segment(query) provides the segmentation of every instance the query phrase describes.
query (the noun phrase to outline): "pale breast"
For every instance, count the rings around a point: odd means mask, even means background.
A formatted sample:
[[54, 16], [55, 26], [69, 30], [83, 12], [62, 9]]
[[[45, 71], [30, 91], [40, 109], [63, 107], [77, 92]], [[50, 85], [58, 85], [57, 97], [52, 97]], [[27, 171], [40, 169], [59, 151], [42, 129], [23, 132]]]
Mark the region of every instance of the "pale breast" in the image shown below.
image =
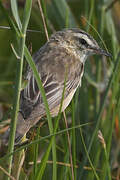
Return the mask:
[[[64, 99], [62, 107], [62, 111], [60, 112], [63, 112], [67, 107], [70, 103], [75, 93], [77, 88], [75, 89], [73, 89], [69, 95]], [[60, 105], [57, 105], [59, 106], [55, 106], [57, 107], [51, 110], [51, 115], [52, 117], [57, 116], [60, 108]]]

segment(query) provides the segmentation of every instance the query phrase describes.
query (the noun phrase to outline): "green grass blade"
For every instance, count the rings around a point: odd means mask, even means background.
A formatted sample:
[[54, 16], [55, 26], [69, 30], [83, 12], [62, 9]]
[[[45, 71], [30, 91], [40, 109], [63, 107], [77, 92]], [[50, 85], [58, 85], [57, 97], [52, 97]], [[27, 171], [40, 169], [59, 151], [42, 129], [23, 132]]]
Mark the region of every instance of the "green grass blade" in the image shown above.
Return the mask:
[[[52, 121], [49, 108], [45, 93], [42, 83], [40, 79], [39, 74], [37, 71], [34, 61], [33, 61], [31, 56], [29, 52], [25, 46], [25, 55], [26, 59], [28, 62], [28, 63], [32, 69], [36, 80], [42, 96], [45, 106], [47, 116], [48, 120], [49, 130], [50, 128], [50, 134], [54, 133], [53, 132], [53, 128]], [[49, 147], [48, 146], [48, 151], [46, 152], [46, 156], [44, 156], [43, 161], [45, 161], [46, 162], [48, 158], [51, 147], [51, 143], [52, 143], [52, 147], [53, 155], [54, 158], [53, 158], [55, 162], [54, 163], [56, 162], [56, 149], [55, 142], [55, 138], [53, 137]], [[41, 172], [40, 174], [39, 172], [40, 176], [39, 175], [36, 177], [40, 177], [38, 178], [42, 177], [44, 171], [46, 166], [46, 163], [42, 164], [42, 166], [40, 173]], [[54, 177], [56, 177], [56, 174], [54, 174]]]
[[[24, 34], [24, 36], [21, 36], [20, 41], [20, 50], [19, 54], [20, 58], [20, 62], [17, 62], [17, 72], [16, 76], [15, 93], [13, 107], [13, 109], [10, 128], [10, 134], [8, 146], [8, 152], [11, 153], [13, 152], [14, 146], [15, 133], [16, 129], [17, 119], [19, 108], [19, 102], [21, 89], [22, 79], [22, 72], [23, 66], [24, 52], [25, 40], [27, 27], [30, 15], [29, 17], [28, 15], [27, 22], [26, 20], [23, 26], [23, 31], [22, 29], [21, 34]], [[13, 3], [12, 1], [10, 2], [14, 4], [11, 4], [12, 8], [12, 12], [13, 10], [15, 13], [14, 15], [17, 14], [15, 18], [17, 22], [19, 18], [17, 11], [15, 4], [15, 0]], [[13, 157], [11, 155], [10, 158], [8, 160], [9, 167], [8, 170], [9, 174], [11, 174], [12, 165], [12, 161]], [[29, 10], [29, 15], [31, 12], [29, 8]], [[6, 178], [9, 179], [9, 177]], [[25, 25], [25, 29], [24, 27]]]
[[85, 123], [87, 124], [77, 125], [76, 126], [66, 129], [64, 129], [53, 134], [40, 138], [29, 143], [30, 144], [22, 145], [22, 146], [18, 148], [14, 151], [11, 153], [7, 154], [4, 156], [0, 158], [0, 162], [2, 162], [9, 157], [14, 154], [22, 150], [31, 146], [32, 145], [45, 140], [52, 137], [53, 136], [55, 136], [66, 133], [68, 131], [70, 131], [74, 129], [79, 129], [81, 127], [87, 126], [91, 124], [92, 123]]
[[[76, 163], [76, 159], [77, 161], [76, 156], [76, 136], [75, 129], [73, 129], [72, 132], [72, 150], [73, 154], [72, 152], [73, 161], [74, 175], [75, 180], [76, 178], [76, 167], [75, 169]], [[72, 101], [72, 127], [76, 126], [75, 125], [75, 107], [74, 98]]]
[[20, 35], [18, 30], [12, 19], [9, 17], [8, 13], [5, 9], [2, 3], [1, 2], [0, 0], [0, 8], [2, 12], [4, 15], [4, 16], [9, 24], [10, 27], [14, 34], [15, 32], [18, 37], [20, 36]]
[[22, 26], [19, 16], [18, 12], [17, 1], [15, 0], [11, 0], [11, 6], [12, 12], [16, 22], [19, 29], [20, 31], [22, 27]]
[[[43, 174], [45, 170], [46, 164], [51, 150], [51, 146], [54, 139], [54, 136], [53, 136], [50, 141], [48, 148], [44, 156], [40, 165], [38, 169], [38, 173], [36, 175], [36, 180], [41, 180], [43, 176]], [[65, 76], [64, 86], [62, 96], [61, 102], [59, 110], [58, 117], [55, 124], [54, 133], [56, 133], [58, 127], [59, 121], [61, 114], [62, 107], [64, 98], [65, 88], [66, 81], [66, 77]], [[57, 162], [52, 162], [55, 163]]]
[[23, 32], [26, 32], [27, 30], [28, 23], [30, 18], [32, 5], [32, 0], [27, 0], [25, 5], [23, 17], [23, 21], [22, 24], [23, 28]]
[[80, 129], [80, 133], [82, 141], [86, 155], [90, 164], [91, 167], [95, 176], [96, 180], [100, 180], [98, 174], [97, 174], [92, 162], [88, 153], [87, 148], [85, 144], [84, 138], [83, 135], [81, 127]]
[[[44, 89], [42, 86], [42, 82], [41, 81], [38, 73], [36, 69], [36, 67], [33, 60], [32, 59], [32, 58], [28, 50], [27, 51], [27, 46], [25, 49], [25, 56], [28, 61], [28, 63], [32, 69], [39, 87], [42, 95], [46, 110], [46, 112], [48, 120], [49, 128], [51, 133], [53, 133], [52, 121], [51, 118], [49, 109], [45, 94]], [[24, 23], [23, 30], [25, 30], [27, 26], [28, 20], [29, 19], [28, 16], [30, 16], [29, 12], [27, 12], [27, 16], [26, 18], [26, 14], [25, 14], [28, 8], [29, 6], [30, 8], [30, 4], [27, 2], [25, 10], [24, 16], [26, 20], [26, 22], [24, 19]], [[9, 21], [10, 26], [14, 29], [17, 34], [19, 34], [19, 32], [12, 21], [7, 15], [6, 13], [7, 20]], [[54, 154], [55, 156], [55, 151]], [[29, 60], [30, 58], [30, 62]]]
[[28, 50], [26, 46], [25, 47], [25, 56], [27, 61], [33, 72], [39, 88], [43, 99], [45, 105], [46, 113], [48, 121], [48, 122], [50, 129], [50, 133], [54, 132], [53, 131], [52, 121], [49, 108], [45, 93], [41, 80], [39, 76], [39, 74], [36, 68], [36, 66]]
[[[106, 90], [104, 98], [102, 102], [102, 104], [97, 117], [96, 120], [97, 124], [96, 122], [96, 125], [93, 135], [92, 135], [90, 143], [88, 149], [88, 154], [89, 154], [92, 147], [92, 145], [97, 134], [101, 119], [102, 114], [105, 106], [105, 104], [107, 97], [109, 91], [111, 87], [114, 80], [115, 76], [119, 69], [118, 69], [120, 61], [119, 59], [120, 57], [120, 53], [118, 53], [114, 66], [113, 72], [112, 73], [107, 87]], [[87, 159], [85, 158], [84, 164], [86, 164]]]

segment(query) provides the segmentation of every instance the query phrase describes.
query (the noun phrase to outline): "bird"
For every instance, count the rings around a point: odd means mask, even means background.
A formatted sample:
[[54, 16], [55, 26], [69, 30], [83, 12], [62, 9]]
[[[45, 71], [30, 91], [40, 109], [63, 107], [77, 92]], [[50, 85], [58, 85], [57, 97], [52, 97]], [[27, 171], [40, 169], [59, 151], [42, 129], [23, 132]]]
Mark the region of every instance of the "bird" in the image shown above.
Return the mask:
[[[54, 117], [58, 115], [59, 110], [61, 102], [64, 85], [65, 81], [65, 90], [61, 113], [65, 110], [70, 103], [78, 87], [81, 86], [82, 79], [84, 72], [85, 63], [87, 58], [92, 55], [95, 54], [111, 57], [110, 53], [102, 49], [91, 35], [84, 31], [78, 28], [67, 28], [62, 30], [58, 31], [51, 35], [49, 39], [33, 56], [33, 60], [35, 64], [41, 80], [42, 82], [46, 97], [48, 103], [51, 116]], [[19, 144], [22, 138], [30, 129], [33, 126], [43, 117], [46, 116], [46, 112], [43, 100], [35, 78], [31, 68], [28, 66], [25, 75], [25, 77], [28, 83], [25, 88], [21, 91], [20, 100], [20, 108], [18, 113], [18, 117], [16, 129], [15, 140], [15, 144]], [[3, 141], [4, 143], [8, 142], [9, 133], [10, 129], [4, 134]], [[66, 81], [64, 80], [66, 76]]]

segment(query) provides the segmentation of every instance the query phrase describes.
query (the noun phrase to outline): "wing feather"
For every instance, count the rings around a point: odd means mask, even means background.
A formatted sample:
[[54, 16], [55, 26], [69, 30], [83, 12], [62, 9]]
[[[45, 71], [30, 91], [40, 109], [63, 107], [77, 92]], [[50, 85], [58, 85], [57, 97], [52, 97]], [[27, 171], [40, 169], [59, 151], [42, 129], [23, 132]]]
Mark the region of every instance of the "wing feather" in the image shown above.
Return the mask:
[[[65, 55], [65, 51], [63, 54], [63, 49], [59, 48], [59, 52], [46, 46], [48, 49], [48, 53], [47, 50], [46, 48], [45, 51], [44, 53], [44, 48], [42, 48], [35, 56], [34, 55], [36, 66], [37, 67], [46, 95], [46, 96], [50, 110], [51, 110], [60, 104], [62, 96], [64, 85], [64, 79], [66, 68], [66, 64], [71, 71], [68, 72], [68, 76], [66, 82], [66, 86], [64, 98], [66, 98], [71, 91], [77, 87], [79, 83], [79, 79], [81, 72], [80, 68], [82, 67], [80, 65], [79, 67], [80, 62], [79, 61], [75, 61], [78, 65], [74, 65], [78, 68], [75, 75], [74, 71], [74, 67], [73, 61], [75, 57], [69, 56], [68, 56], [67, 52]], [[42, 115], [40, 114], [45, 114], [45, 110], [43, 100], [36, 81], [33, 74], [32, 70], [28, 67], [26, 78], [28, 81], [27, 87], [22, 91], [21, 96], [21, 100], [20, 104], [21, 112], [22, 112], [25, 119], [27, 119], [33, 110], [35, 111], [35, 109], [39, 109], [38, 116]], [[60, 54], [61, 60], [60, 62], [59, 56]], [[63, 63], [64, 59], [65, 57], [65, 64]], [[48, 55], [43, 54], [46, 53], [46, 51]], [[58, 70], [59, 67], [59, 72]]]

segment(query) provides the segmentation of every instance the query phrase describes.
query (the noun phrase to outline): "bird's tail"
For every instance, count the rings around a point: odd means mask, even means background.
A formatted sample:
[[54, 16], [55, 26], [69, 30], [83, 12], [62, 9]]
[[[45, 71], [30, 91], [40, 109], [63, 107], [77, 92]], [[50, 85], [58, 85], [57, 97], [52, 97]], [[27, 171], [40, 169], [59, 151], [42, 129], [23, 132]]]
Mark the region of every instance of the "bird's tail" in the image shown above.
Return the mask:
[[[27, 125], [26, 127], [26, 123], [21, 113], [19, 111], [18, 116], [18, 118], [16, 130], [15, 139], [15, 145], [19, 144], [19, 143], [24, 135], [28, 130]], [[8, 142], [10, 134], [10, 127], [4, 134], [2, 138], [2, 144], [4, 145], [8, 145]]]

